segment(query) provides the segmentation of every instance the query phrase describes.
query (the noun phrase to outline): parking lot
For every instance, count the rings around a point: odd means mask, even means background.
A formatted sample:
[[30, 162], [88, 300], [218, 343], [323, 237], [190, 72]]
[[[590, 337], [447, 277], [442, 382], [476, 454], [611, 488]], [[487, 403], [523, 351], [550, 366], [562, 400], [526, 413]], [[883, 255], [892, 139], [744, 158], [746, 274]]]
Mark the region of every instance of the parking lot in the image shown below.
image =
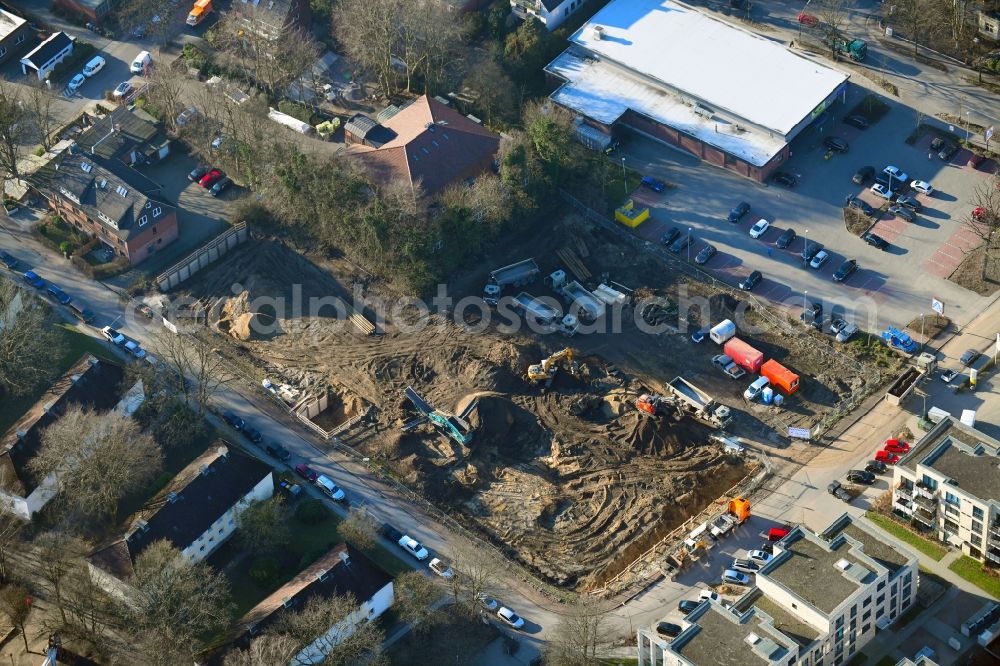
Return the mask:
[[[659, 195], [647, 189], [635, 193], [637, 201], [650, 206], [651, 218], [635, 230], [638, 235], [656, 244], [664, 232], [675, 226], [684, 232], [690, 229], [696, 240], [689, 250], [692, 261], [707, 242], [719, 250], [704, 268], [733, 285], [753, 270], [761, 270], [764, 277], [753, 293], [788, 308], [796, 318], [805, 301], [823, 300], [826, 312], [843, 312], [864, 328], [875, 331], [889, 324], [903, 326], [921, 312], [930, 312], [931, 297], [946, 303], [946, 313], [960, 324], [974, 317], [987, 300], [944, 279], [954, 269], [974, 237], [963, 228], [975, 184], [988, 175], [965, 166], [969, 151], [961, 150], [947, 163], [929, 154], [930, 133], [912, 146], [904, 142], [916, 125], [914, 111], [887, 99], [892, 109], [877, 123], [863, 131], [839, 121], [868, 91], [852, 84], [846, 104], [837, 106], [823, 126], [811, 128], [793, 143], [793, 157], [783, 169], [797, 176], [795, 188], [751, 182], [643, 137], [630, 136], [624, 148], [629, 166], [674, 185]], [[912, 224], [887, 215], [873, 230], [891, 243], [885, 252], [870, 246], [846, 230], [842, 209], [847, 196], [856, 194], [873, 205], [882, 204], [867, 188], [851, 182], [856, 169], [869, 164], [878, 171], [890, 164], [907, 172], [908, 178], [929, 181], [937, 191], [931, 196], [917, 195], [924, 208]], [[830, 257], [819, 269], [806, 268], [800, 256], [806, 243], [823, 245]], [[856, 259], [860, 268], [844, 282], [833, 282], [832, 275], [846, 259]], [[826, 152], [822, 138], [833, 135], [850, 143], [846, 154]], [[728, 212], [742, 200], [750, 204], [752, 210], [734, 225], [727, 221]], [[796, 231], [797, 239], [786, 249], [777, 248], [774, 241], [790, 226]], [[761, 218], [772, 225], [760, 239], [752, 239], [747, 232]]]

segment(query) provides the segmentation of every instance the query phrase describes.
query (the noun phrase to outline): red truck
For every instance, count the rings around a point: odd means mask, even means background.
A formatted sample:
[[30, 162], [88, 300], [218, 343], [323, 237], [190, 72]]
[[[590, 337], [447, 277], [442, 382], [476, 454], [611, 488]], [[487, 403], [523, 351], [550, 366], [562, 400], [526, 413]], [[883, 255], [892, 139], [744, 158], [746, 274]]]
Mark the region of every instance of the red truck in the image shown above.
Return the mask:
[[764, 354], [749, 345], [738, 338], [734, 337], [726, 341], [724, 345], [724, 353], [730, 357], [733, 361], [751, 373], [755, 373], [759, 371], [764, 362]]

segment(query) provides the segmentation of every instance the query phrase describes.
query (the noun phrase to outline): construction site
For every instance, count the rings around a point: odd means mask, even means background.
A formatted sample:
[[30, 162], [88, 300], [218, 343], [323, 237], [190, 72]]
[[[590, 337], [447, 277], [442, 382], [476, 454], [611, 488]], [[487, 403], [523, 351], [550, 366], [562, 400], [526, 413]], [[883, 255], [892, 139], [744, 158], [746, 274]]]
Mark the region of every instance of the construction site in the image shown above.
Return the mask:
[[[790, 426], [811, 429], [869, 381], [856, 364], [778, 327], [753, 337], [754, 346], [794, 367], [803, 378], [802, 387], [781, 408], [743, 401], [747, 381], [734, 381], [710, 362], [721, 349], [709, 340], [695, 345], [676, 305], [677, 287], [708, 297], [714, 322], [733, 315], [740, 304], [729, 294], [665, 269], [658, 259], [626, 244], [601, 229], [573, 226], [572, 244], [555, 247], [557, 233], [534, 239], [530, 252], [540, 259], [534, 268], [515, 255], [500, 269], [473, 272], [452, 284], [461, 295], [477, 294], [487, 300], [510, 297], [521, 315], [546, 318], [549, 334], [538, 334], [525, 327], [512, 333], [492, 324], [480, 332], [446, 312], [426, 314], [408, 307], [381, 318], [368, 305], [346, 306], [355, 289], [371, 302], [393, 298], [380, 284], [347, 262], [307, 257], [273, 240], [252, 240], [182, 286], [181, 294], [196, 299], [221, 353], [248, 369], [286, 404], [312, 409], [311, 418], [361, 454], [386, 464], [397, 478], [554, 584], [583, 590], [599, 585], [667, 534], [714, 503], [751, 471], [748, 457], [721, 445], [713, 434], [722, 431], [789, 456], [808, 453], [808, 444], [793, 444], [781, 434]], [[306, 316], [280, 304], [313, 296], [341, 299], [346, 303]], [[613, 310], [625, 314], [621, 332], [588, 334], [576, 330]], [[637, 317], [667, 324], [666, 332], [651, 336], [635, 325]], [[644, 295], [662, 296], [656, 307], [633, 312], [633, 305]], [[567, 304], [553, 313], [534, 309], [541, 301]], [[518, 278], [509, 284], [498, 284], [497, 277]]]

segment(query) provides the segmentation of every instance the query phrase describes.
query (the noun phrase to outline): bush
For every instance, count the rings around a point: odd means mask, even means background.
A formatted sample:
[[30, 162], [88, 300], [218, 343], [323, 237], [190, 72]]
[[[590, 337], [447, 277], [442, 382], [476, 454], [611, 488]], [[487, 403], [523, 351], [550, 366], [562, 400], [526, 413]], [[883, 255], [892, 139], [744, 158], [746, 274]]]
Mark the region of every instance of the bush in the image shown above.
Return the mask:
[[303, 122], [310, 123], [311, 125], [312, 112], [307, 108], [299, 104], [285, 100], [281, 100], [278, 105], [278, 108], [281, 112], [291, 116]]
[[207, 55], [195, 46], [187, 43], [182, 50], [182, 56], [186, 64], [191, 67], [201, 70], [205, 68], [209, 61]]
[[280, 564], [275, 556], [265, 556], [254, 560], [249, 570], [250, 577], [257, 583], [262, 586], [268, 586], [274, 579], [277, 575], [280, 569]]
[[296, 511], [295, 516], [297, 520], [307, 525], [317, 525], [328, 520], [330, 516], [328, 509], [323, 504], [321, 500], [313, 499], [301, 504]]

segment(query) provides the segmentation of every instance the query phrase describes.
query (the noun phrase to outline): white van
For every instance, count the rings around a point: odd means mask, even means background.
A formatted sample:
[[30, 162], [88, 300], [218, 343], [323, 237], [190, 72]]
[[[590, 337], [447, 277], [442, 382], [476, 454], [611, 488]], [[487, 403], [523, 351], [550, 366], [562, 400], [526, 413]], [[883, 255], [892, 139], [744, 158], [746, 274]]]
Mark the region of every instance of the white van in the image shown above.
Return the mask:
[[764, 388], [769, 385], [769, 381], [767, 377], [762, 376], [757, 379], [748, 387], [744, 393], [744, 398], [749, 401], [753, 401], [760, 395]]
[[100, 56], [96, 56], [88, 62], [83, 69], [82, 72], [88, 78], [93, 76], [103, 69], [106, 64], [106, 62], [104, 58]]
[[345, 495], [344, 491], [337, 486], [334, 482], [324, 475], [320, 475], [316, 480], [316, 484], [319, 489], [336, 501], [344, 500]]
[[150, 52], [146, 51], [141, 51], [131, 63], [130, 70], [133, 74], [144, 74], [149, 66], [152, 64], [152, 60]]

